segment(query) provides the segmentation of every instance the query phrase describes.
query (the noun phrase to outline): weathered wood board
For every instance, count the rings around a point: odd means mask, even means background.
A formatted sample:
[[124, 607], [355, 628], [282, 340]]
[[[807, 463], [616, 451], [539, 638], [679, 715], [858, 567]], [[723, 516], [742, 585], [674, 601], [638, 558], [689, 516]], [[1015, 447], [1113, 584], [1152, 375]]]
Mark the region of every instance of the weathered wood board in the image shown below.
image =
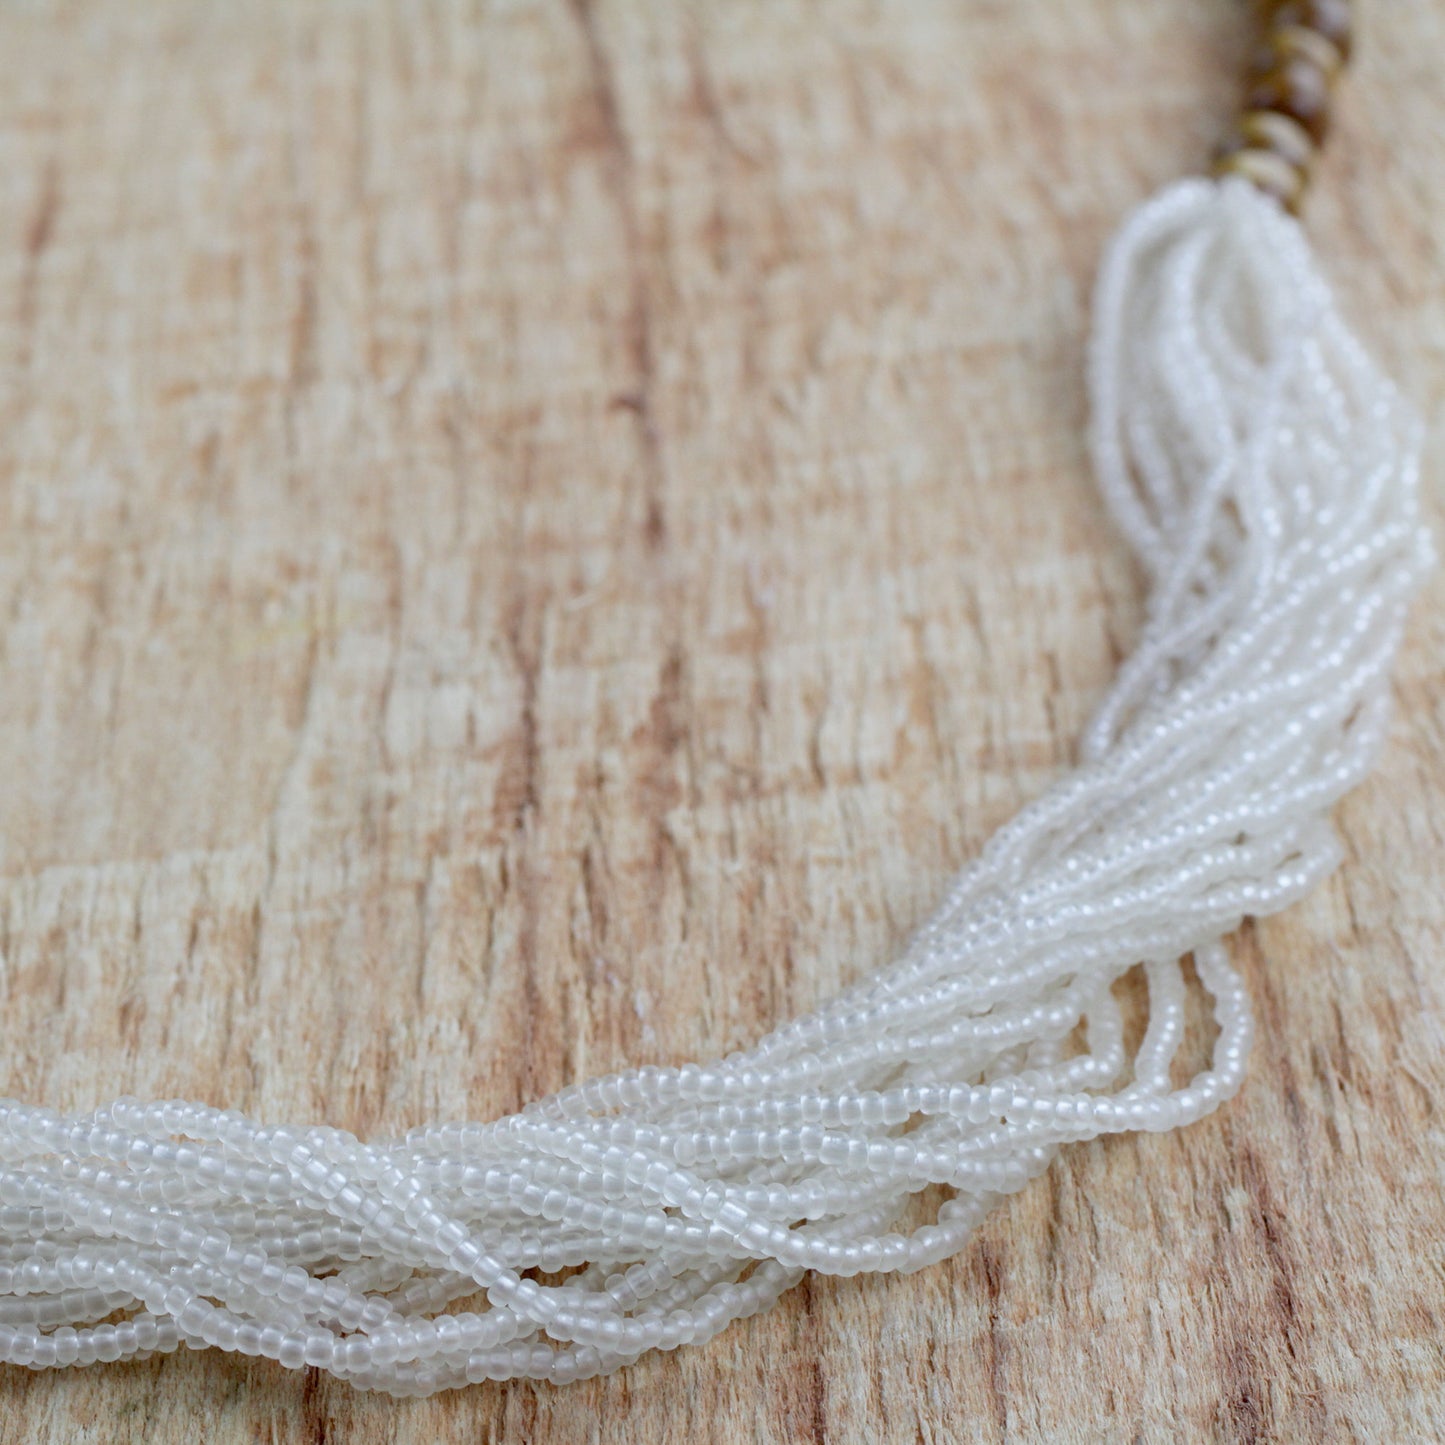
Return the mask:
[[[1201, 165], [1235, 100], [1248, 22], [1230, 0], [779, 0], [421, 3], [16, 1], [0, 9], [0, 1090], [76, 1108], [122, 1093], [189, 1097], [386, 1133], [431, 1117], [489, 1117], [586, 1073], [727, 1051], [886, 959], [987, 834], [1055, 775], [1136, 627], [1138, 579], [1097, 503], [1083, 455], [1081, 357], [1092, 273], [1108, 231], [1154, 184]], [[913, 1278], [815, 1282], [708, 1346], [565, 1389], [493, 1386], [401, 1404], [248, 1360], [190, 1355], [56, 1376], [0, 1371], [0, 1441], [773, 1441], [1427, 1440], [1445, 1436], [1445, 591], [1437, 578], [1414, 616], [1389, 756], [1340, 814], [1348, 865], [1311, 901], [1237, 940], [1262, 1025], [1243, 1096], [1191, 1131], [1075, 1149], [949, 1264]], [[1445, 6], [1425, 0], [1374, 3], [1308, 221], [1349, 311], [1430, 421], [1430, 509], [1439, 521], [1445, 465]]]

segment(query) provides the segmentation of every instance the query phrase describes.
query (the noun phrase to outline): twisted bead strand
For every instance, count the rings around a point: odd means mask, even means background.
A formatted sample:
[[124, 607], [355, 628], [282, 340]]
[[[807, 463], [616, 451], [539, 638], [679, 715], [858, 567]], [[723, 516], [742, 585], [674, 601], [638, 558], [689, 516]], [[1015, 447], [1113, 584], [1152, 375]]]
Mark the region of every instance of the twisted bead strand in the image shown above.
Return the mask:
[[[1340, 859], [1327, 809], [1368, 770], [1388, 723], [1388, 670], [1430, 546], [1416, 515], [1417, 428], [1339, 319], [1296, 225], [1272, 200], [1237, 177], [1175, 185], [1133, 215], [1114, 242], [1099, 279], [1090, 363], [1093, 456], [1102, 491], [1151, 582], [1143, 637], [1084, 734], [1078, 767], [998, 831], [894, 963], [741, 1052], [711, 1063], [635, 1069], [574, 1085], [495, 1122], [440, 1124], [370, 1143], [335, 1128], [272, 1126], [196, 1103], [118, 1100], [83, 1116], [0, 1102], [0, 1359], [38, 1369], [207, 1347], [323, 1369], [360, 1387], [418, 1395], [488, 1378], [578, 1379], [711, 1336], [771, 1304], [805, 1273], [911, 1272], [959, 1251], [991, 1208], [1045, 1170], [1062, 1145], [1122, 1132], [1171, 1130], [1206, 1115], [1240, 1088], [1254, 1030], [1247, 995], [1222, 940], [1245, 916], [1271, 913], [1305, 895]], [[1346, 54], [1338, 3], [1274, 5], [1284, 59], [1326, 67], [1327, 56], [1300, 26]], [[1201, 994], [1213, 1000], [1212, 1056], [1189, 1078], [1180, 1059], [1186, 1020]], [[1139, 966], [1147, 989], [1147, 1025], [1130, 1055], [1115, 984]], [[1298, 118], [1276, 107], [1251, 130], [1297, 166]]]

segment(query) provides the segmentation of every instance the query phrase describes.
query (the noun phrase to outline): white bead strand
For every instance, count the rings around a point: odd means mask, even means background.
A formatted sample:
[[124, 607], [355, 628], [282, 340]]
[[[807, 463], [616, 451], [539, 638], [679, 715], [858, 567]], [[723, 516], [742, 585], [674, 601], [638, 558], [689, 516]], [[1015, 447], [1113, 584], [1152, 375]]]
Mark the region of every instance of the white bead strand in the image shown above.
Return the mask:
[[[957, 1252], [992, 1207], [1046, 1168], [1060, 1144], [1131, 1130], [1165, 1131], [1206, 1115], [1240, 1087], [1253, 1029], [1248, 997], [1221, 941], [1244, 917], [1279, 910], [1307, 893], [1339, 860], [1327, 809], [1368, 770], [1387, 725], [1389, 671], [1409, 599], [1432, 555], [1415, 506], [1418, 441], [1413, 421], [1339, 319], [1296, 223], [1241, 180], [1175, 184], [1135, 213], [1112, 244], [1098, 284], [1090, 366], [1094, 460], [1104, 495], [1152, 583], [1144, 635], [1083, 737], [1080, 766], [996, 834], [897, 962], [741, 1053], [711, 1064], [639, 1069], [574, 1086], [495, 1123], [440, 1125], [369, 1145], [334, 1128], [274, 1127], [198, 1104], [117, 1101], [83, 1117], [0, 1103], [0, 1360], [44, 1368], [208, 1346], [326, 1370], [360, 1387], [416, 1395], [486, 1379], [574, 1380], [712, 1335], [772, 1303], [808, 1269], [834, 1274], [917, 1269]], [[1179, 1087], [1190, 961], [1218, 1025], [1210, 1065]], [[1150, 1013], [1130, 1059], [1114, 984], [1142, 963]], [[918, 1218], [915, 1198], [934, 1185], [947, 1196], [930, 1221]], [[558, 1285], [528, 1275], [576, 1270]]]

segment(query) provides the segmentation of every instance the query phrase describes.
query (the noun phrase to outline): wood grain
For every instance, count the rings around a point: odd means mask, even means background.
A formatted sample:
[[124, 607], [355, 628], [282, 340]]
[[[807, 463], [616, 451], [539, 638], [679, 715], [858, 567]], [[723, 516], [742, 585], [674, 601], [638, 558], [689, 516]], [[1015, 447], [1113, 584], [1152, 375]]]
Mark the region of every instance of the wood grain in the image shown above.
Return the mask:
[[[0, 938], [5, 1092], [77, 1109], [120, 1093], [194, 1098], [387, 1133], [430, 1117], [489, 1117], [586, 1073], [725, 1052], [886, 959], [990, 831], [1069, 763], [1076, 733], [1135, 631], [1138, 580], [1095, 499], [1082, 450], [1081, 350], [1091, 275], [1107, 232], [1155, 184], [1200, 165], [1234, 100], [1247, 27], [1228, 0], [718, 0], [518, 0], [470, 4], [17, 2], [0, 9]], [[53, 1376], [0, 1371], [0, 1441], [1408, 1441], [1445, 1435], [1445, 891], [1445, 592], [1438, 577], [1415, 615], [1388, 758], [1339, 816], [1350, 860], [1311, 901], [1237, 940], [1263, 1027], [1243, 1096], [1186, 1133], [1080, 1147], [999, 1214], [960, 1258], [915, 1278], [811, 1283], [714, 1343], [562, 1391], [519, 1384], [400, 1404], [258, 1362], [195, 1356]], [[1445, 7], [1376, 3], [1308, 221], [1351, 314], [1430, 420], [1431, 512], [1440, 520], [1445, 378]]]

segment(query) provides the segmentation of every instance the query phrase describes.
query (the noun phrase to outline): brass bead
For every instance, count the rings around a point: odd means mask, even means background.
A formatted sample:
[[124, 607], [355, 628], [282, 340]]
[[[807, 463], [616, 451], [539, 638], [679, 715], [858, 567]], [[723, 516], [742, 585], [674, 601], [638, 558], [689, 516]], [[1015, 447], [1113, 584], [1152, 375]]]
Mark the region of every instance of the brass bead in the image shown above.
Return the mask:
[[1263, 193], [1272, 197], [1292, 213], [1297, 213], [1305, 191], [1305, 175], [1273, 150], [1246, 148], [1220, 158], [1214, 165], [1214, 174], [1218, 176], [1238, 175], [1248, 181]]

